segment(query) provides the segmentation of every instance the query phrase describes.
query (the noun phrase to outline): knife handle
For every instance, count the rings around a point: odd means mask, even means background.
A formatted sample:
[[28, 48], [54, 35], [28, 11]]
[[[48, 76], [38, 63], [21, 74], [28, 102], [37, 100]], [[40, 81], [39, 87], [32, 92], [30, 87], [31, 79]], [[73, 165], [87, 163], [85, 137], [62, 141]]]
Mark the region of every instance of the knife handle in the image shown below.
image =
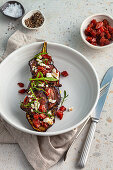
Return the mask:
[[87, 160], [91, 145], [94, 135], [96, 128], [97, 121], [96, 123], [96, 121], [92, 121], [91, 124], [90, 128], [88, 132], [84, 146], [81, 154], [80, 159], [78, 163], [78, 165], [80, 168], [84, 168]]

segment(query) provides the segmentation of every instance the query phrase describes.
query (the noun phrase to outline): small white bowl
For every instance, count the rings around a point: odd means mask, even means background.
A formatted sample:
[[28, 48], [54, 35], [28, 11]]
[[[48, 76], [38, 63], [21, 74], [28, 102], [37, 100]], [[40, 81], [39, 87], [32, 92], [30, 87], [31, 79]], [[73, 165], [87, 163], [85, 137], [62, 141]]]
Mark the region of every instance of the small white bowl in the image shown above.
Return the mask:
[[[25, 21], [25, 20], [29, 18], [34, 14], [37, 12], [41, 14], [43, 18], [44, 18], [44, 17], [40, 11], [38, 10], [33, 10], [29, 11], [27, 14], [26, 13], [22, 19], [22, 25], [26, 28], [32, 30], [37, 30], [40, 26], [39, 27], [31, 28], [26, 26]], [[41, 27], [43, 24], [42, 22], [42, 24]]]
[[101, 20], [105, 19], [109, 22], [110, 26], [112, 26], [113, 28], [113, 19], [110, 15], [106, 14], [95, 14], [91, 16], [90, 16], [84, 20], [81, 26], [80, 31], [81, 36], [84, 42], [89, 46], [94, 49], [101, 49], [112, 46], [113, 45], [113, 41], [110, 42], [110, 44], [103, 46], [96, 46], [89, 43], [86, 39], [87, 36], [86, 36], [84, 32], [87, 27], [91, 21], [91, 20], [96, 19], [98, 21], [103, 21]]

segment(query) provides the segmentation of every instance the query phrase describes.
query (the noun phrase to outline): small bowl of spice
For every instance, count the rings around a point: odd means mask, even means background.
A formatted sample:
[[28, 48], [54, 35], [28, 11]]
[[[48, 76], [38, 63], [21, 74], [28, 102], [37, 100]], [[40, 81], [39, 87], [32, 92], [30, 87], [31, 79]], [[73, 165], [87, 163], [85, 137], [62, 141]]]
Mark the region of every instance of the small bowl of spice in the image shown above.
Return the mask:
[[30, 29], [32, 30], [37, 29], [41, 26], [43, 25], [44, 21], [44, 17], [40, 11], [38, 10], [33, 10], [29, 12], [23, 17], [22, 22], [22, 24], [25, 28]]
[[82, 24], [80, 30], [81, 36], [84, 42], [89, 46], [94, 49], [101, 49], [112, 46], [113, 44], [113, 19], [110, 15], [106, 14], [96, 14], [94, 15], [93, 15], [85, 19]]
[[20, 3], [16, 1], [9, 1], [7, 2], [0, 7], [0, 12], [4, 15], [10, 18], [16, 19], [20, 18], [24, 15], [25, 11], [24, 8], [21, 3]]

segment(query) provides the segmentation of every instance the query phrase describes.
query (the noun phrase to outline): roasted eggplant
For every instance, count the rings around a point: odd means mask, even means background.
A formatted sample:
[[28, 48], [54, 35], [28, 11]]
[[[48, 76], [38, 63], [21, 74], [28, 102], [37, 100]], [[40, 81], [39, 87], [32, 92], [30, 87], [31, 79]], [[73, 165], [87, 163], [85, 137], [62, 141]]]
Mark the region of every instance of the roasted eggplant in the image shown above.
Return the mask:
[[52, 57], [48, 55], [47, 50], [47, 44], [45, 41], [43, 45], [42, 51], [34, 56], [29, 62], [30, 69], [32, 77], [30, 79], [29, 78], [30, 82], [27, 89], [27, 94], [24, 99], [20, 106], [22, 110], [26, 112], [26, 117], [28, 121], [35, 131], [36, 130], [42, 132], [44, 132], [49, 128], [55, 123], [55, 115], [61, 100], [61, 97], [59, 87], [61, 86], [59, 83], [60, 72], [57, 69], [54, 65], [53, 62]]

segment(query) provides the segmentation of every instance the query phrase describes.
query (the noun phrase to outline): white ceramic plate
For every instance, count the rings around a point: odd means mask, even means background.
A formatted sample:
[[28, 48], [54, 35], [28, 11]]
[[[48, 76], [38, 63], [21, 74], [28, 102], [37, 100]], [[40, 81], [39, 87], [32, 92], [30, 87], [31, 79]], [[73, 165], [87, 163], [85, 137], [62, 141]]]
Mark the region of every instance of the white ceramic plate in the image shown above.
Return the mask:
[[34, 131], [26, 119], [25, 112], [20, 109], [20, 101], [23, 101], [25, 95], [18, 94], [18, 90], [20, 89], [17, 85], [18, 82], [24, 82], [26, 89], [28, 85], [28, 80], [31, 76], [28, 64], [28, 62], [34, 55], [40, 51], [42, 47], [42, 43], [37, 42], [23, 47], [15, 51], [8, 56], [0, 65], [0, 108], [1, 116], [10, 124], [16, 128], [22, 131], [32, 134], [46, 136], [61, 134], [69, 131], [75, 128], [80, 125], [84, 121], [85, 121], [92, 112], [97, 103], [99, 95], [99, 82], [95, 70], [89, 62], [83, 55], [76, 51], [66, 46], [54, 43], [48, 43], [48, 53], [53, 57], [55, 65], [60, 71], [67, 70], [70, 76], [62, 78], [61, 79], [62, 86], [61, 90], [63, 95], [63, 90], [66, 90], [69, 96], [64, 104], [67, 108], [74, 107], [73, 111], [69, 112], [68, 111], [64, 112], [64, 116], [62, 120], [56, 119], [56, 123], [49, 129], [45, 132], [40, 132]]

